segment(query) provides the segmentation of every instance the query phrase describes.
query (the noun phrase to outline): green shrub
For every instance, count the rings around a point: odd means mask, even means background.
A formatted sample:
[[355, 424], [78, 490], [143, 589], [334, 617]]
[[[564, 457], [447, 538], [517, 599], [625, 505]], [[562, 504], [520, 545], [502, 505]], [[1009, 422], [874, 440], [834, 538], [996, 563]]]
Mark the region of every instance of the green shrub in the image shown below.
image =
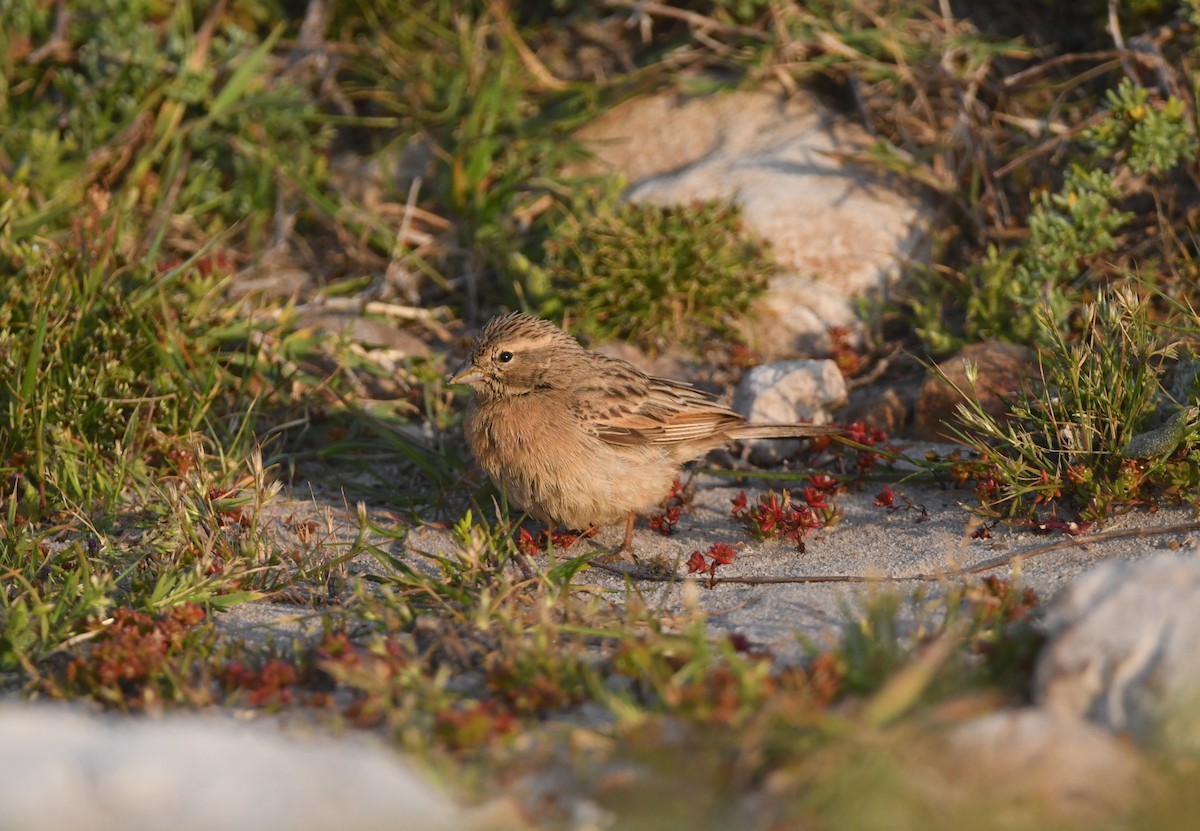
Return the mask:
[[[1025, 224], [1027, 231], [1017, 243], [1004, 247], [991, 243], [980, 262], [968, 267], [945, 291], [945, 281], [931, 275], [919, 279], [912, 306], [917, 329], [934, 352], [948, 352], [962, 344], [992, 338], [1051, 347], [1070, 327], [1089, 281], [1081, 279], [1085, 272], [1111, 259], [1121, 263], [1129, 246], [1119, 238], [1137, 214], [1127, 209], [1133, 198], [1197, 157], [1197, 142], [1183, 102], [1175, 98], [1153, 103], [1147, 91], [1126, 80], [1107, 94], [1108, 108], [1104, 118], [1084, 133], [1071, 151], [1073, 159], [1058, 190], [1034, 194]], [[961, 338], [953, 334], [949, 308], [962, 308]]]
[[602, 204], [590, 213], [565, 219], [552, 232], [545, 245], [546, 258], [541, 267], [547, 291], [533, 298], [543, 315], [577, 320], [579, 330], [597, 339], [624, 338], [655, 351], [673, 342], [693, 347], [712, 337], [737, 337], [736, 323], [749, 313], [753, 300], [765, 290], [768, 276], [776, 269], [765, 242], [745, 231], [737, 206], [709, 201], [688, 206], [661, 206], [643, 203]]

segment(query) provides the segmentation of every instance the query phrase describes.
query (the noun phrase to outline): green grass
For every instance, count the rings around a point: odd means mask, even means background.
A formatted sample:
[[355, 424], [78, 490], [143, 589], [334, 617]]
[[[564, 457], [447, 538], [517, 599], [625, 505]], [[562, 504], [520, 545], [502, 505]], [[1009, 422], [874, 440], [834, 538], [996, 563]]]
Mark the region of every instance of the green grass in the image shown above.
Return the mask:
[[1047, 322], [1052, 350], [1043, 362], [1041, 377], [1032, 380], [1003, 422], [981, 408], [969, 393], [959, 412], [962, 442], [975, 450], [982, 462], [981, 509], [990, 515], [1038, 520], [1039, 509], [1067, 510], [1091, 522], [1136, 505], [1194, 500], [1198, 434], [1188, 403], [1196, 394], [1192, 384], [1182, 386], [1182, 401], [1172, 401], [1162, 380], [1165, 365], [1176, 357], [1174, 344], [1162, 342], [1166, 331], [1149, 320], [1148, 305], [1130, 293], [1104, 295], [1082, 310], [1085, 330], [1082, 339], [1071, 344]]
[[[951, 587], [940, 599], [882, 593], [850, 609], [841, 642], [810, 646], [803, 664], [786, 668], [713, 631], [694, 608], [669, 618], [640, 590], [595, 591], [582, 556], [531, 568], [514, 524], [463, 508], [475, 483], [456, 432], [463, 404], [441, 381], [470, 324], [505, 306], [570, 319], [581, 334], [721, 353], [772, 269], [769, 254], [725, 204], [664, 208], [618, 203], [619, 183], [568, 172], [586, 154], [570, 137], [580, 123], [639, 91], [749, 86], [782, 76], [868, 123], [878, 143], [866, 160], [920, 190], [942, 210], [934, 262], [881, 317], [875, 338], [931, 358], [992, 336], [1037, 345], [1043, 368], [1001, 421], [967, 404], [961, 413], [964, 458], [933, 463], [939, 476], [974, 480], [980, 512], [1015, 523], [1102, 519], [1135, 506], [1193, 501], [1200, 483], [1196, 420], [1196, 114], [1190, 107], [1196, 36], [1179, 28], [1139, 86], [1118, 63], [1082, 57], [1111, 47], [1104, 14], [1082, 12], [1053, 44], [1043, 3], [946, 19], [939, 5], [911, 0], [690, 3], [711, 25], [629, 5], [399, 2], [337, 4], [325, 30], [301, 45], [301, 19], [275, 2], [74, 3], [62, 28], [54, 4], [16, 0], [0, 35], [0, 633], [0, 682], [27, 695], [83, 699], [126, 712], [198, 707], [298, 708], [329, 724], [381, 727], [396, 744], [490, 795], [514, 772], [559, 768], [617, 816], [621, 827], [663, 828], [662, 796], [696, 795], [679, 827], [999, 827], [975, 800], [947, 807], [910, 774], [935, 761], [921, 737], [956, 723], [952, 714], [1025, 701], [1038, 640], [1028, 624], [1037, 602], [1000, 580]], [[292, 651], [247, 646], [220, 634], [216, 613], [258, 598], [294, 603], [324, 634]], [[310, 324], [321, 303], [403, 332], [419, 346], [388, 349]], [[345, 499], [347, 529], [315, 510], [275, 511], [285, 484]], [[1129, 827], [1184, 827], [1191, 798], [1183, 784], [1133, 818]], [[450, 522], [456, 544], [439, 554], [417, 555], [404, 542], [427, 522]], [[859, 429], [860, 453], [830, 487], [864, 479], [886, 438]], [[1126, 40], [1172, 19], [1150, 6], [1121, 12]], [[641, 772], [627, 781], [595, 775], [625, 765]], [[566, 717], [602, 714], [584, 726]]]

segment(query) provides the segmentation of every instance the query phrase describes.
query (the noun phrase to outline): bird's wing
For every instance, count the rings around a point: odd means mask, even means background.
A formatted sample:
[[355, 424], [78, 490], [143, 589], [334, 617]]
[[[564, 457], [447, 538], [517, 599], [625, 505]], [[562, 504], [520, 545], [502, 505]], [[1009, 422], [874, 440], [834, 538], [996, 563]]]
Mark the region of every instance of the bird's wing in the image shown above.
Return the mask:
[[584, 382], [574, 390], [573, 414], [585, 429], [607, 443], [623, 446], [654, 444], [684, 444], [709, 438], [729, 427], [743, 423], [742, 416], [716, 402], [710, 395], [687, 384], [667, 379], [647, 376], [624, 362], [610, 359], [590, 382]]

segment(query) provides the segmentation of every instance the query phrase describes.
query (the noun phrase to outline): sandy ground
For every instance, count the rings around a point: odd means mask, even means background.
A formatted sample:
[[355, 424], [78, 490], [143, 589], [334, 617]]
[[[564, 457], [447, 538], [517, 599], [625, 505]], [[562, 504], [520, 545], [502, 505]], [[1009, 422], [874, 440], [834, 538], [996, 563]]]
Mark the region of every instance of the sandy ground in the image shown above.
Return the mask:
[[[943, 577], [893, 582], [789, 582], [684, 586], [685, 580], [669, 583], [633, 580], [644, 599], [667, 615], [679, 614], [690, 601], [705, 612], [714, 631], [740, 633], [757, 646], [769, 648], [783, 661], [802, 656], [801, 636], [819, 645], [834, 638], [870, 592], [892, 590], [910, 598], [918, 590], [933, 607], [951, 584], [980, 576], [944, 576], [951, 572], [1004, 558], [1020, 558], [981, 573], [1015, 578], [1046, 601], [1081, 572], [1104, 560], [1145, 558], [1172, 549], [1193, 547], [1200, 531], [1163, 533], [1159, 530], [1196, 521], [1192, 511], [1182, 508], [1128, 513], [1081, 537], [996, 527], [985, 540], [970, 536], [979, 523], [965, 507], [973, 494], [924, 484], [894, 482], [891, 489], [925, 510], [888, 510], [873, 503], [883, 483], [869, 483], [862, 491], [839, 494], [834, 500], [845, 514], [836, 526], [809, 535], [803, 553], [790, 541], [755, 541], [730, 514], [731, 501], [744, 489], [751, 502], [761, 493], [787, 484], [751, 478], [733, 485], [730, 479], [701, 474], [695, 477], [695, 498], [670, 536], [663, 536], [640, 519], [633, 543], [640, 562], [678, 562], [677, 573], [685, 575], [688, 555], [720, 541], [740, 546], [735, 562], [717, 570], [719, 578], [786, 579], [821, 577], [880, 578]], [[233, 636], [278, 642], [320, 633], [319, 613], [293, 604], [245, 603], [222, 615], [222, 628]], [[414, 529], [405, 540], [385, 543], [391, 553], [420, 567], [422, 559], [412, 549], [430, 553], [455, 550], [449, 530], [427, 526]], [[346, 502], [310, 496], [304, 503], [322, 517], [322, 527], [332, 529], [326, 543], [353, 538], [353, 522], [346, 515]], [[624, 598], [625, 577], [597, 567], [578, 573], [574, 582], [603, 589], [619, 602]], [[591, 541], [576, 543], [570, 555], [617, 547], [624, 529], [612, 526]], [[381, 571], [374, 559], [361, 555], [350, 564], [350, 570]], [[909, 621], [920, 618], [922, 604], [912, 603], [904, 614]], [[1098, 541], [1088, 538], [1113, 532], [1139, 535]], [[1047, 545], [1079, 542], [1057, 551], [1041, 552]], [[641, 570], [637, 564], [614, 563], [615, 567]], [[294, 515], [300, 500], [287, 504]], [[549, 565], [543, 554], [538, 566]]]
[[[1071, 540], [1065, 533], [1041, 534], [995, 527], [990, 539], [970, 540], [976, 522], [960, 502], [971, 494], [925, 486], [892, 486], [927, 511], [927, 519], [914, 509], [890, 513], [874, 504], [877, 489], [839, 495], [835, 501], [845, 514], [836, 527], [811, 534], [802, 553], [791, 541], [753, 541], [730, 515], [731, 500], [744, 488], [728, 486], [728, 480], [702, 476], [697, 483], [696, 499], [670, 538], [639, 524], [633, 545], [642, 560], [658, 556], [680, 561], [679, 573], [691, 551], [707, 549], [713, 542], [744, 543], [733, 564], [717, 569], [719, 577], [788, 578], [823, 576], [874, 577], [935, 576]], [[937, 601], [951, 582], [978, 579], [980, 575], [931, 580], [878, 583], [804, 582], [750, 585], [724, 584], [689, 591], [682, 585], [635, 581], [646, 598], [669, 614], [683, 611], [686, 593], [706, 612], [713, 630], [739, 633], [785, 660], [802, 655], [798, 634], [819, 643], [834, 637], [869, 592], [892, 590], [910, 596], [919, 589], [928, 601]], [[1139, 559], [1173, 548], [1193, 546], [1196, 532], [1164, 534], [1086, 543], [1043, 554], [982, 572], [1016, 579], [1046, 600], [1090, 566], [1112, 558]], [[1108, 522], [1101, 531], [1151, 530], [1194, 521], [1190, 510], [1174, 509], [1126, 515]], [[577, 576], [575, 581], [619, 590], [625, 578], [595, 568]], [[452, 542], [438, 532], [418, 533], [410, 542], [428, 552], [446, 548]], [[611, 547], [620, 544], [622, 529], [606, 529], [596, 541]], [[771, 486], [759, 480], [744, 487], [749, 498]], [[904, 617], [911, 619], [919, 610], [913, 606]]]

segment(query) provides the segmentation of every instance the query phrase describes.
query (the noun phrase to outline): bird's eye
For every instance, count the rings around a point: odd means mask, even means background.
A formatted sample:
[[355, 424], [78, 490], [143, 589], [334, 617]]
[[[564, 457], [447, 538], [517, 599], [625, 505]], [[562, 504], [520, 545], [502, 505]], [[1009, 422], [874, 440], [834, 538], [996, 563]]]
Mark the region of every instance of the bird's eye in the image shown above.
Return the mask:
[[511, 361], [514, 356], [512, 352], [508, 351], [504, 351], [498, 354], [498, 360], [502, 363], [507, 363]]

